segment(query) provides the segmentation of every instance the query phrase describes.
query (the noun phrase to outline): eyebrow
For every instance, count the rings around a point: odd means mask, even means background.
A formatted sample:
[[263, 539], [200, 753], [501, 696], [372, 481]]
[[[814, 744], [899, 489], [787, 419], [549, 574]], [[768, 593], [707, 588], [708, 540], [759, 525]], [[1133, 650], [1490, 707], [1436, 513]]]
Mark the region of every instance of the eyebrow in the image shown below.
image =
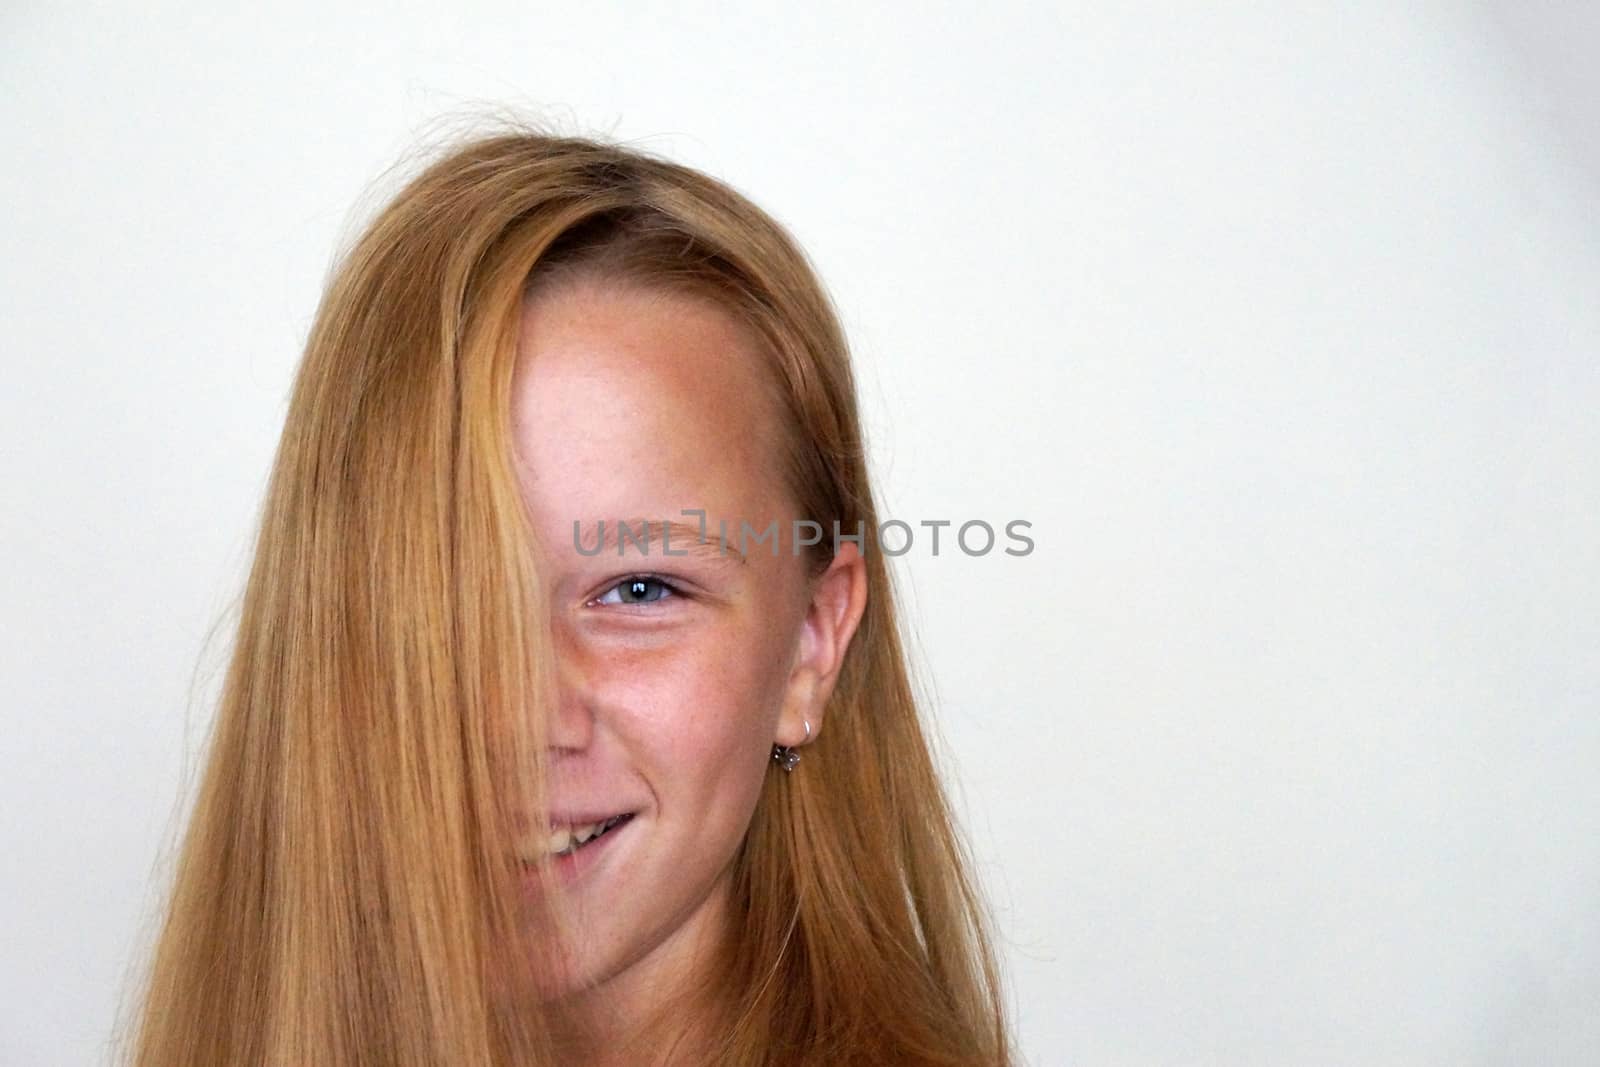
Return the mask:
[[699, 525], [672, 520], [649, 520], [638, 518], [630, 520], [601, 520], [589, 523], [573, 522], [573, 545], [582, 556], [595, 557], [607, 553], [619, 556], [639, 556], [671, 559], [685, 556], [744, 565], [749, 561], [733, 541], [719, 542], [717, 529], [708, 523], [703, 539]]

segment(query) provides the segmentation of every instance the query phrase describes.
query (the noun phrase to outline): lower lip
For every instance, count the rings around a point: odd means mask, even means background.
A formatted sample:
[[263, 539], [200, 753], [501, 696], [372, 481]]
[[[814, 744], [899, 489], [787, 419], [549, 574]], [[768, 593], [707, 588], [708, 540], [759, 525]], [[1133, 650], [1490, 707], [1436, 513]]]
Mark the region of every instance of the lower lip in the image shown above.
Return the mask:
[[[601, 835], [568, 854], [555, 856], [552, 861], [554, 876], [559, 885], [568, 886], [580, 879], [614, 849], [615, 840], [628, 829], [638, 816], [634, 814]], [[531, 882], [537, 884], [537, 873], [530, 868], [528, 875]]]

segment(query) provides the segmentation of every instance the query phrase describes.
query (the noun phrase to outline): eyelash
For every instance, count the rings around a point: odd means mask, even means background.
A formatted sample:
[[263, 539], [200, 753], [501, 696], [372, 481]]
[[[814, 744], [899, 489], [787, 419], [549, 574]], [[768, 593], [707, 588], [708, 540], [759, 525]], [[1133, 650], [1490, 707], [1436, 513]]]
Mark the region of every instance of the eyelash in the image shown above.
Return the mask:
[[[624, 577], [605, 589], [600, 596], [590, 602], [596, 606], [609, 607], [620, 607], [643, 606], [667, 599], [685, 596], [681, 588], [667, 579], [658, 575], [648, 574], [635, 574]], [[603, 604], [599, 602], [627, 585], [643, 582], [660, 586], [663, 592], [653, 600], [629, 602], [620, 600], [614, 604]]]

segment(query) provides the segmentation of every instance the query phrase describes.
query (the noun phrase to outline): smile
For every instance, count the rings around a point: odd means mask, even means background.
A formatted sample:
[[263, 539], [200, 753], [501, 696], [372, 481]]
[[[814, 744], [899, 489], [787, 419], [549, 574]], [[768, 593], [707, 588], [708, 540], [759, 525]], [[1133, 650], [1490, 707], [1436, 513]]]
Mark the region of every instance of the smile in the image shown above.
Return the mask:
[[632, 819], [632, 812], [615, 815], [605, 820], [585, 824], [558, 827], [543, 838], [525, 838], [519, 851], [520, 857], [524, 862], [537, 863], [549, 857], [568, 857], [587, 846], [610, 831]]

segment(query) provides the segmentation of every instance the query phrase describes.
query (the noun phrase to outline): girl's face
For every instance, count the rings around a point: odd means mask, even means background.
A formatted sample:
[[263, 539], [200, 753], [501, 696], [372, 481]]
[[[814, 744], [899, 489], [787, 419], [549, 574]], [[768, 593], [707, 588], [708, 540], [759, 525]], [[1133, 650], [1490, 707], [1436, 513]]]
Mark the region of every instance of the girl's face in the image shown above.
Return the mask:
[[[555, 826], [632, 816], [554, 863], [580, 925], [561, 992], [583, 982], [601, 985], [609, 1014], [680, 985], [724, 927], [731, 867], [768, 773], [773, 743], [800, 745], [809, 719], [813, 740], [823, 727], [822, 710], [866, 598], [865, 566], [850, 544], [812, 581], [789, 536], [796, 509], [779, 474], [779, 412], [767, 393], [756, 338], [726, 311], [700, 299], [589, 280], [541, 291], [525, 306], [513, 398], [514, 431], [525, 503], [547, 553], [545, 572], [561, 688], [549, 729]], [[617, 535], [617, 520], [651, 523], [644, 548]], [[781, 543], [754, 541], [776, 519]], [[708, 539], [699, 543], [700, 520], [687, 510], [704, 510]], [[718, 545], [719, 519], [728, 523], [729, 547]], [[739, 556], [741, 520], [754, 531]], [[662, 544], [661, 522], [680, 523]], [[593, 554], [602, 519], [606, 540]]]

